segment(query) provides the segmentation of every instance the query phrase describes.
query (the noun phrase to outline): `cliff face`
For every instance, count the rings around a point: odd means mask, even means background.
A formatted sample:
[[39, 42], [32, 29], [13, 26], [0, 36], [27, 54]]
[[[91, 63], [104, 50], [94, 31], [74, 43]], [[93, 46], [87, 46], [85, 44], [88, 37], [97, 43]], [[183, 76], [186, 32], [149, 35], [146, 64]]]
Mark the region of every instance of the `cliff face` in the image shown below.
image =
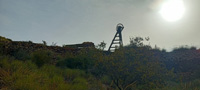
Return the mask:
[[6, 39], [8, 38], [2, 37], [0, 35], [0, 43], [1, 53], [12, 55], [14, 52], [20, 49], [27, 50], [25, 51], [31, 52], [39, 50], [44, 50], [42, 49], [50, 50], [56, 53], [60, 54], [64, 53], [69, 52], [75, 53], [84, 48], [94, 48], [94, 43], [90, 42], [85, 42], [81, 44], [68, 45], [62, 46], [64, 47], [56, 46], [48, 46], [43, 44], [35, 43], [34, 43], [30, 41], [13, 41], [10, 39]]

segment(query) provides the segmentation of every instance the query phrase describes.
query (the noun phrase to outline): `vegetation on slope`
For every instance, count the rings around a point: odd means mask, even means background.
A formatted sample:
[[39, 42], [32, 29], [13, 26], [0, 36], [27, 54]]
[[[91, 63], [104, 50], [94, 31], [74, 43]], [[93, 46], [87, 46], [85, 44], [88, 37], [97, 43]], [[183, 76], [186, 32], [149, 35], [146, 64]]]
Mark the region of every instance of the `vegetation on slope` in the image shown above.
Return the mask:
[[200, 65], [200, 51], [193, 47], [191, 48], [184, 47], [173, 49], [175, 50], [171, 52], [167, 52], [164, 50], [160, 50], [157, 48], [152, 48], [151, 46], [142, 44], [144, 39], [139, 37], [130, 39], [130, 44], [126, 46], [120, 48], [113, 53], [104, 53], [101, 48], [99, 46], [100, 50], [93, 47], [88, 47], [79, 49], [66, 47], [60, 47], [52, 46], [52, 47], [40, 44], [35, 44], [31, 42], [14, 42], [10, 40], [0, 36], [0, 89], [15, 89], [52, 90], [107, 90], [105, 89], [114, 90], [162, 90], [160, 89], [167, 90], [196, 90], [200, 89], [200, 71], [199, 73]]

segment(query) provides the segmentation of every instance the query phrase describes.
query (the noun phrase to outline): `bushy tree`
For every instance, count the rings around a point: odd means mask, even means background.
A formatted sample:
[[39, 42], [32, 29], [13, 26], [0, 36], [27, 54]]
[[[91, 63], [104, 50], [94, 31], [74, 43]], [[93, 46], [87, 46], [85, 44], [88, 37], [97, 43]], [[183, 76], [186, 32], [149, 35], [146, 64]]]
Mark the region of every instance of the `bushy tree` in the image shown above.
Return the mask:
[[109, 76], [112, 80], [113, 82], [113, 86], [116, 86], [119, 90], [132, 89], [138, 89], [147, 90], [159, 87], [162, 87], [164, 84], [163, 77], [166, 73], [166, 70], [159, 61], [152, 51], [150, 46], [143, 45], [143, 43], [139, 40], [144, 40], [141, 38], [135, 39], [129, 46], [123, 47], [120, 48], [113, 53], [105, 57], [104, 56], [104, 61], [102, 61], [101, 68], [104, 68], [105, 74]]
[[97, 48], [100, 50], [104, 50], [105, 46], [106, 48], [106, 44], [103, 40], [102, 42], [99, 42], [101, 43], [97, 45]]

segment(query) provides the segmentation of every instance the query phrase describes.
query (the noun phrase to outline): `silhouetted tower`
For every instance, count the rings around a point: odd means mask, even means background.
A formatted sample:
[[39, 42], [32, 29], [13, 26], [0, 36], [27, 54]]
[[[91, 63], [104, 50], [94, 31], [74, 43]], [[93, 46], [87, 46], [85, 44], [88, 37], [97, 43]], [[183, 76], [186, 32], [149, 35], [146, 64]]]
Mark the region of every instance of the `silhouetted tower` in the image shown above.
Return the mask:
[[121, 33], [124, 28], [124, 26], [120, 23], [119, 23], [116, 28], [116, 32], [117, 31], [112, 41], [108, 50], [110, 52], [114, 51], [117, 47], [123, 46], [122, 37], [122, 33]]

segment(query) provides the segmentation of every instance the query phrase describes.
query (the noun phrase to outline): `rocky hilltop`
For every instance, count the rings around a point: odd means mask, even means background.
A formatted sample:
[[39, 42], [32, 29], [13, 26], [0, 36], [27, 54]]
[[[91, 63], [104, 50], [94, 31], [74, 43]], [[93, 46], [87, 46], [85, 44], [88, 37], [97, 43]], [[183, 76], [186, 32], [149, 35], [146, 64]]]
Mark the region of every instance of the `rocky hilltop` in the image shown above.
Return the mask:
[[50, 50], [56, 53], [62, 54], [63, 53], [70, 52], [75, 53], [84, 48], [95, 48], [95, 47], [94, 43], [90, 42], [84, 42], [81, 44], [65, 45], [61, 47], [62, 46], [48, 46], [44, 44], [40, 43], [34, 43], [30, 41], [13, 41], [10, 39], [0, 36], [0, 46], [3, 50], [0, 51], [4, 53], [4, 54], [8, 54], [11, 55], [16, 51], [21, 50], [19, 49], [25, 50], [29, 52], [31, 52], [39, 50], [43, 50], [45, 49]]

